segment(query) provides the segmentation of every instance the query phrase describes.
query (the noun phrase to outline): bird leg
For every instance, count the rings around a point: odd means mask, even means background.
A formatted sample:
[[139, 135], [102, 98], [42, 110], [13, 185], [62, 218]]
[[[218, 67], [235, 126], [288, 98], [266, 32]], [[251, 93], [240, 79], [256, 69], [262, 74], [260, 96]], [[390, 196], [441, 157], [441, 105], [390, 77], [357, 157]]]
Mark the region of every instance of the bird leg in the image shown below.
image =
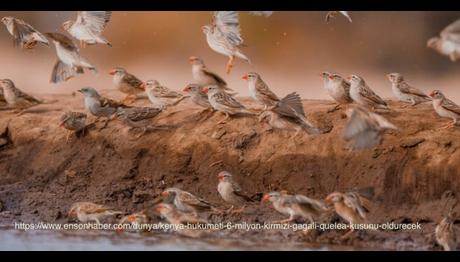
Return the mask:
[[234, 209], [230, 212], [233, 214], [237, 214], [240, 213], [244, 211], [245, 207], [244, 206], [238, 209]]
[[66, 145], [68, 143], [71, 133], [71, 131], [67, 131], [66, 140]]
[[222, 120], [217, 123], [219, 124], [223, 124], [227, 121], [230, 116], [228, 113], [225, 113], [225, 118]]
[[455, 126], [456, 122], [457, 121], [452, 121], [454, 122], [450, 122], [444, 125], [440, 128], [437, 130], [442, 130], [452, 128]]
[[103, 126], [100, 128], [99, 127], [99, 131], [100, 131], [106, 128], [108, 124], [110, 121], [110, 119], [106, 119]]
[[294, 217], [290, 216], [292, 217], [289, 217], [289, 218], [277, 221], [272, 221], [273, 224], [283, 224], [291, 222], [294, 220]]
[[232, 56], [234, 55], [230, 56], [228, 61], [226, 65], [226, 72], [228, 75], [231, 71], [231, 70], [233, 67], [234, 56]]

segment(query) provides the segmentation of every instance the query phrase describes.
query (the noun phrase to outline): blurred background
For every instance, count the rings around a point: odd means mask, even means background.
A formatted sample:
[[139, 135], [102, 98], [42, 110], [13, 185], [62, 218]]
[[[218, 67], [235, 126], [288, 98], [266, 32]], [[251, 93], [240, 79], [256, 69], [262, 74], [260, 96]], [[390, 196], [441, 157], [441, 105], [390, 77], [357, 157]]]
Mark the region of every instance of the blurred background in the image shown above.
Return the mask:
[[[160, 12], [154, 11], [134, 12], [114, 12], [104, 34], [112, 44], [112, 48], [100, 45], [91, 46], [81, 50], [81, 54], [99, 69], [99, 75], [88, 72], [61, 84], [49, 84], [51, 71], [56, 59], [54, 47], [48, 48], [41, 46], [31, 51], [23, 50], [13, 47], [12, 38], [3, 25], [0, 31], [0, 78], [11, 78], [19, 88], [32, 93], [70, 93], [84, 86], [92, 86], [100, 90], [113, 89], [112, 79], [108, 72], [112, 67], [122, 66], [142, 80], [155, 79], [173, 89], [182, 89], [187, 83], [192, 82], [191, 68], [187, 58], [192, 55], [202, 57], [210, 69], [224, 77], [230, 87], [239, 92], [240, 96], [248, 96], [247, 85], [240, 77], [249, 70], [258, 72], [272, 89], [281, 96], [296, 90], [305, 99], [327, 99], [319, 74], [323, 71], [334, 71], [346, 76], [353, 73], [362, 76], [373, 89], [383, 97], [392, 97], [390, 84], [385, 77], [386, 73], [401, 72], [409, 83], [427, 92], [433, 89], [442, 89], [449, 98], [460, 103], [460, 62], [456, 63], [426, 47], [427, 39], [437, 35], [447, 25], [460, 18], [460, 12], [392, 12], [388, 11], [372, 12], [349, 11], [353, 19], [352, 25], [340, 14], [328, 24], [324, 23], [327, 11], [304, 12], [276, 12], [270, 17], [252, 16], [243, 11], [240, 15], [242, 34], [247, 46], [242, 50], [252, 61], [251, 66], [237, 59], [231, 75], [225, 75], [226, 57], [212, 51], [207, 45], [201, 26], [210, 23], [212, 18], [211, 12]], [[43, 33], [61, 30], [60, 26], [64, 21], [76, 18], [76, 12], [0, 12], [0, 16], [13, 16], [24, 20]]]

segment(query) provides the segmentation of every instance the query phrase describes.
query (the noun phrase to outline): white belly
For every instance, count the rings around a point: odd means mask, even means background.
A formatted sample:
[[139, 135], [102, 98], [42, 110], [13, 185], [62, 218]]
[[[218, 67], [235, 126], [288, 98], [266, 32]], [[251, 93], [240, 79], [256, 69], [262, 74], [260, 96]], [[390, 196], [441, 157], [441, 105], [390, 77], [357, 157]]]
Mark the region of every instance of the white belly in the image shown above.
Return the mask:
[[404, 93], [400, 91], [400, 89], [395, 86], [397, 85], [392, 85], [392, 90], [394, 95], [401, 101], [408, 102], [412, 102], [412, 96]]
[[73, 66], [79, 66], [78, 60], [74, 57], [73, 53], [70, 52], [66, 50], [59, 44], [57, 44], [56, 47], [56, 52], [59, 59], [59, 60], [68, 65]]
[[211, 34], [207, 34], [207, 42], [211, 49], [218, 53], [228, 56], [232, 56], [232, 52], [226, 48], [226, 47], [223, 42], [218, 41], [214, 40]]
[[347, 99], [346, 98], [348, 95], [340, 84], [339, 82], [338, 84], [331, 82], [329, 82], [329, 83], [325, 85], [325, 87], [329, 95], [336, 101], [340, 103], [342, 103], [346, 102]]

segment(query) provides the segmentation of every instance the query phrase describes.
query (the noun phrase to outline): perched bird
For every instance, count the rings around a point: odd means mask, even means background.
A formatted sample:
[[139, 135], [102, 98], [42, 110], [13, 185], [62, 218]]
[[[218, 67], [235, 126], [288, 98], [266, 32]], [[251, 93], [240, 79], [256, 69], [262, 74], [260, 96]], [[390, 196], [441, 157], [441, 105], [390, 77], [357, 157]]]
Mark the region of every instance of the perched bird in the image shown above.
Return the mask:
[[460, 120], [460, 106], [456, 104], [452, 101], [446, 98], [443, 93], [439, 90], [435, 90], [430, 93], [430, 97], [432, 97], [433, 101], [433, 106], [438, 115], [445, 118], [451, 118], [453, 121], [442, 128], [452, 128], [456, 125], [458, 120]]
[[151, 119], [154, 118], [164, 110], [162, 108], [142, 107], [132, 107], [128, 108], [118, 108], [117, 112], [113, 115], [111, 119], [117, 119], [119, 120], [132, 129], [135, 128], [139, 128], [143, 131], [138, 137], [142, 136], [145, 132], [150, 131], [161, 129], [167, 129], [162, 127], [151, 125]]
[[[86, 120], [87, 116], [85, 113], [68, 111], [61, 116], [59, 126], [63, 127], [70, 131], [77, 133], [84, 130], [86, 126]], [[66, 137], [66, 141], [68, 141], [71, 133], [69, 131]]]
[[285, 223], [293, 221], [297, 218], [303, 218], [308, 219], [309, 223], [314, 223], [314, 218], [320, 217], [324, 212], [329, 211], [325, 204], [321, 201], [309, 198], [305, 196], [301, 195], [290, 195], [286, 193], [280, 192], [272, 192], [263, 196], [262, 201], [268, 201], [272, 202], [274, 209], [283, 214], [289, 215], [289, 218], [284, 220], [278, 221], [275, 223]]
[[388, 106], [386, 102], [373, 91], [369, 87], [364, 80], [360, 77], [356, 75], [351, 75], [348, 79], [350, 82], [350, 96], [357, 104], [374, 109], [388, 109]]
[[0, 85], [0, 105], [2, 106], [8, 103], [7, 102], [5, 99], [3, 89], [1, 86], [1, 83]]
[[182, 90], [185, 92], [189, 94], [191, 98], [192, 102], [206, 109], [207, 110], [213, 110], [213, 108], [209, 101], [208, 96], [203, 90], [201, 85], [191, 83], [193, 84], [189, 84]]
[[3, 90], [3, 96], [8, 105], [18, 109], [23, 110], [28, 108], [42, 103], [43, 102], [25, 93], [16, 87], [12, 80], [8, 79], [0, 79], [0, 86]]
[[149, 99], [152, 104], [157, 105], [161, 107], [172, 106], [176, 105], [187, 97], [178, 92], [172, 90], [162, 85], [156, 80], [149, 80], [142, 84], [142, 85]]
[[412, 107], [420, 103], [429, 101], [433, 100], [430, 97], [420, 90], [416, 88], [411, 86], [406, 82], [401, 74], [397, 73], [392, 73], [387, 75], [387, 77], [392, 84], [392, 90], [395, 96], [401, 101], [411, 103]]
[[217, 209], [207, 201], [192, 194], [186, 191], [176, 188], [169, 188], [165, 190], [160, 194], [166, 199], [169, 199], [179, 211], [183, 212], [192, 213], [204, 212], [209, 211], [214, 211]]
[[109, 99], [101, 96], [94, 88], [90, 87], [86, 87], [79, 90], [84, 96], [84, 101], [86, 110], [90, 112], [91, 114], [99, 119], [101, 117], [107, 118], [105, 124], [103, 128], [107, 125], [113, 115], [117, 112], [118, 108], [126, 108], [130, 107], [120, 102]]
[[123, 213], [119, 211], [115, 211], [111, 208], [105, 207], [105, 206], [89, 202], [75, 202], [70, 208], [68, 215], [68, 217], [72, 217], [76, 216], [80, 222], [94, 221], [98, 224], [100, 224], [100, 220], [104, 218]]
[[230, 73], [233, 66], [233, 61], [235, 57], [242, 59], [250, 64], [249, 58], [241, 52], [240, 48], [243, 46], [243, 40], [240, 33], [239, 15], [239, 11], [216, 11], [213, 15], [213, 21], [211, 25], [206, 25], [201, 28], [206, 37], [207, 42], [210, 48], [214, 51], [229, 57], [229, 61], [227, 62], [226, 69], [227, 74]]
[[335, 18], [335, 17], [337, 14], [338, 13], [342, 14], [343, 16], [347, 18], [350, 23], [352, 23], [352, 20], [348, 12], [349, 11], [329, 11], [326, 15], [326, 22], [329, 23], [330, 19]]
[[433, 49], [439, 53], [443, 55], [448, 56], [452, 62], [456, 62], [460, 57], [460, 18], [454, 22], [441, 31], [440, 37], [433, 37], [427, 41], [427, 46]]
[[445, 251], [456, 251], [457, 247], [457, 240], [454, 223], [455, 220], [452, 214], [452, 212], [449, 212], [449, 214], [441, 220], [441, 222], [436, 226], [435, 231], [435, 235], [437, 243], [441, 246], [442, 246]]
[[124, 68], [116, 67], [109, 72], [110, 75], [113, 75], [113, 84], [114, 82], [116, 88], [123, 93], [127, 94], [127, 95], [123, 101], [127, 101], [130, 97], [135, 99], [136, 95], [141, 93], [144, 92], [143, 84], [144, 83], [135, 76], [127, 72]]
[[352, 103], [353, 101], [350, 96], [350, 83], [343, 78], [337, 74], [327, 72], [323, 72], [322, 74], [324, 85], [324, 89], [328, 92], [329, 96], [335, 100], [339, 105]]
[[232, 174], [227, 171], [223, 171], [218, 174], [218, 178], [219, 182], [217, 188], [220, 195], [225, 202], [232, 204], [231, 210], [233, 209], [233, 205], [242, 205], [243, 207], [238, 210], [234, 210], [234, 212], [240, 212], [244, 209], [244, 205], [250, 202], [254, 202], [254, 200], [245, 193], [241, 188], [233, 179]]
[[271, 91], [266, 83], [262, 79], [259, 74], [253, 72], [244, 75], [242, 78], [248, 81], [248, 85], [250, 96], [255, 100], [264, 106], [264, 110], [267, 110], [267, 107], [276, 105], [280, 100], [276, 94]]
[[71, 20], [64, 22], [62, 25], [63, 30], [67, 31], [70, 35], [80, 41], [81, 47], [85, 47], [86, 44], [90, 45], [97, 44], [104, 44], [110, 46], [112, 46], [110, 42], [105, 38], [101, 35], [103, 31], [107, 24], [110, 20], [112, 12], [110, 11], [79, 11], [77, 15], [77, 19], [75, 21]]
[[224, 91], [229, 92], [233, 92], [232, 88], [227, 87], [227, 83], [220, 76], [213, 72], [208, 69], [204, 63], [204, 61], [200, 58], [193, 56], [189, 58], [189, 61], [192, 66], [192, 75], [197, 84], [202, 85], [200, 86], [216, 85]]
[[310, 134], [318, 134], [326, 132], [326, 130], [322, 130], [317, 127], [308, 120], [306, 119], [302, 104], [300, 96], [296, 93], [289, 94], [278, 102], [268, 110], [259, 115], [259, 122], [264, 123], [269, 125], [273, 128], [283, 130], [296, 131], [295, 136], [297, 136], [302, 130]]
[[202, 90], [208, 94], [208, 98], [210, 102], [214, 109], [225, 114], [225, 118], [219, 122], [219, 124], [223, 123], [232, 115], [242, 113], [247, 114], [254, 115], [254, 113], [250, 111], [243, 105], [230, 95], [223, 91], [221, 91], [219, 87], [215, 85], [210, 86], [206, 87]]
[[381, 136], [383, 131], [388, 129], [392, 129], [396, 130], [398, 128], [383, 117], [370, 111], [363, 107], [358, 106], [347, 110], [347, 114], [349, 119], [347, 123], [343, 132], [343, 139], [351, 142], [351, 148], [356, 149], [370, 148], [380, 143], [381, 141]]
[[[125, 216], [120, 219], [118, 223], [122, 225], [127, 224], [131, 225], [132, 229], [137, 232], [143, 231], [145, 229], [141, 227], [143, 226], [141, 225], [146, 224], [149, 222], [149, 218], [144, 210], [139, 212], [133, 213]], [[119, 230], [122, 231], [124, 230]]]
[[336, 213], [350, 224], [350, 230], [342, 238], [348, 237], [354, 230], [354, 225], [367, 223], [367, 215], [368, 211], [362, 204], [359, 198], [355, 194], [351, 194], [335, 192], [328, 195], [325, 200], [326, 204], [333, 205]]
[[45, 36], [23, 20], [12, 17], [3, 17], [1, 20], [5, 25], [8, 31], [13, 37], [15, 46], [20, 46], [24, 49], [31, 49], [35, 47], [39, 43], [40, 43], [49, 47], [49, 41]]
[[71, 39], [64, 35], [59, 33], [45, 33], [52, 41], [55, 45], [58, 60], [54, 66], [51, 76], [51, 83], [57, 83], [68, 80], [73, 77], [79, 74], [83, 74], [85, 68], [97, 73], [97, 69], [93, 65], [80, 55], [78, 47], [73, 43]]

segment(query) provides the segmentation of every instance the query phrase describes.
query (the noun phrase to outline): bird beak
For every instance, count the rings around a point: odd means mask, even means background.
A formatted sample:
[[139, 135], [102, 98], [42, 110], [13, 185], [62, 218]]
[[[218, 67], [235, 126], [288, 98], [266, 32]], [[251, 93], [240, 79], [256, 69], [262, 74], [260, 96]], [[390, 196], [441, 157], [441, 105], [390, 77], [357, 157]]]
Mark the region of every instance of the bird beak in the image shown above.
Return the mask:
[[133, 222], [135, 221], [135, 216], [133, 215], [129, 215], [131, 216], [128, 216], [127, 220], [132, 223]]
[[242, 76], [242, 79], [247, 80], [248, 80], [248, 75], [246, 74]]
[[351, 81], [352, 77], [353, 76], [348, 76], [347, 79], [349, 81]]
[[113, 121], [119, 118], [118, 117], [115, 113], [114, 115], [112, 115], [109, 119], [109, 121]]
[[203, 27], [202, 25], [201, 30], [204, 31], [206, 27], [204, 25]]
[[78, 92], [83, 93], [82, 89], [78, 89], [80, 90], [77, 90]]
[[428, 95], [433, 98], [434, 96], [434, 92], [432, 92]]
[[189, 63], [192, 64], [195, 59], [195, 57], [189, 57]]
[[208, 92], [208, 87], [204, 87], [203, 90], [203, 92], [207, 94]]
[[325, 202], [327, 205], [333, 204], [332, 203], [332, 199], [330, 197], [326, 197]]
[[111, 75], [114, 75], [116, 72], [116, 70], [112, 69], [114, 70], [109, 71], [110, 76]]
[[146, 84], [144, 81], [140, 86], [141, 88], [145, 90], [146, 88]]
[[162, 198], [163, 197], [167, 197], [169, 194], [169, 193], [164, 191], [164, 192], [161, 193]]
[[64, 124], [64, 122], [61, 122], [59, 125], [59, 127], [62, 127]]
[[182, 91], [184, 92], [188, 92], [189, 91], [189, 87], [187, 86], [185, 87], [184, 87]]
[[328, 78], [331, 80], [335, 79], [334, 78], [331, 74]]
[[264, 195], [262, 199], [262, 202], [266, 202], [270, 200], [270, 196], [268, 195]]

